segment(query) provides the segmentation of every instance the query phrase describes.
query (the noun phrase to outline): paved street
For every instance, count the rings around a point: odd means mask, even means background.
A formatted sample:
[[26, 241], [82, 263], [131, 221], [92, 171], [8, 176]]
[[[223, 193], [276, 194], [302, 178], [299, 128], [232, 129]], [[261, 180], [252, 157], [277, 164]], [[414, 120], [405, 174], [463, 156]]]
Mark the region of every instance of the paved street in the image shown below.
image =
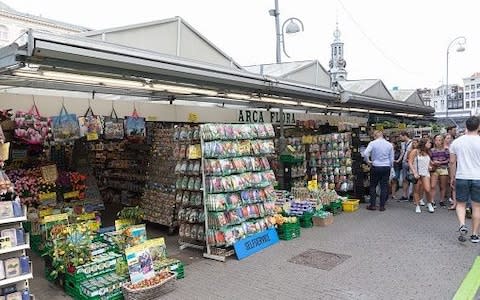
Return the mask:
[[[462, 244], [457, 241], [457, 224], [454, 212], [439, 208], [433, 215], [427, 212], [415, 215], [413, 205], [409, 203], [389, 202], [385, 213], [366, 211], [364, 203], [357, 213], [343, 213], [335, 218], [334, 224], [328, 227], [317, 227], [302, 230], [300, 238], [289, 241], [282, 241], [278, 244], [242, 261], [231, 259], [224, 263], [200, 258], [200, 252], [193, 250], [178, 251], [174, 239], [168, 237], [169, 255], [179, 257], [187, 263], [185, 279], [178, 281], [178, 289], [164, 298], [169, 299], [333, 299], [451, 299], [470, 268], [476, 256], [480, 254], [480, 245], [467, 242]], [[310, 249], [314, 249], [352, 256], [341, 264], [327, 271], [288, 262], [292, 257]], [[40, 273], [33, 282], [32, 290], [43, 300], [69, 299], [59, 290], [47, 284]]]

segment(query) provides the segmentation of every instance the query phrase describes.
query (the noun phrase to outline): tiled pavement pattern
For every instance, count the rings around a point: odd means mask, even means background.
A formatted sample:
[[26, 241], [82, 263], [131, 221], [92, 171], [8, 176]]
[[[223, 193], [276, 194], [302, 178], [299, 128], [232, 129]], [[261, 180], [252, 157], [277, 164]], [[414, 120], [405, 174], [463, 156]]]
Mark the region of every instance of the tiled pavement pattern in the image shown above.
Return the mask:
[[[367, 211], [364, 204], [356, 213], [343, 213], [335, 218], [334, 223], [328, 227], [316, 227], [308, 229], [302, 229], [300, 238], [289, 241], [284, 241], [242, 261], [231, 259], [224, 263], [200, 258], [200, 252], [193, 250], [179, 251], [174, 238], [169, 237], [167, 243], [170, 255], [180, 257], [187, 265], [185, 279], [178, 281], [177, 289], [162, 299], [345, 299], [451, 299], [471, 266], [476, 256], [480, 254], [480, 244], [462, 243], [457, 242], [457, 224], [454, 212], [439, 207], [433, 215], [425, 211], [415, 215], [412, 203], [399, 203], [389, 200], [386, 212]], [[309, 249], [314, 249], [352, 256], [329, 271], [291, 263], [287, 260]], [[42, 275], [41, 262], [37, 259], [34, 263], [36, 276], [31, 287], [39, 300], [68, 299], [60, 290], [48, 284]], [[164, 234], [157, 229], [153, 229], [152, 237]]]

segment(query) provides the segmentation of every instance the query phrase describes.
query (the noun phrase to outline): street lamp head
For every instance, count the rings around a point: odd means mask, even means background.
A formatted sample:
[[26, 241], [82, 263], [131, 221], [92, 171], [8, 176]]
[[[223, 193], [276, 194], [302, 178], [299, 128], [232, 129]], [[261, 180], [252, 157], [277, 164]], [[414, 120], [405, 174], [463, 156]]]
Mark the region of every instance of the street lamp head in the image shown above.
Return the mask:
[[287, 25], [285, 31], [288, 34], [294, 34], [299, 32], [302, 31], [299, 25], [292, 19], [291, 19]]
[[465, 46], [462, 44], [460, 44], [456, 50], [458, 52], [464, 52], [465, 50]]

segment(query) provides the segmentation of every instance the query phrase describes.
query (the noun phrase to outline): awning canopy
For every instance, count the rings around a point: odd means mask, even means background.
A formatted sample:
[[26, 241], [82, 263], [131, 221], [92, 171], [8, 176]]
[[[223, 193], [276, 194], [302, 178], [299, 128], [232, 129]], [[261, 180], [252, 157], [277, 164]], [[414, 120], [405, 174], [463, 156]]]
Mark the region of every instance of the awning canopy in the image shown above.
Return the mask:
[[154, 99], [169, 99], [174, 102], [176, 96], [202, 102], [216, 101], [231, 102], [248, 106], [263, 105], [273, 107], [278, 106], [323, 111], [348, 111], [378, 114], [396, 114], [404, 116], [418, 117], [434, 113], [432, 108], [384, 99], [374, 98], [352, 93], [340, 93], [334, 90], [299, 83], [251, 73], [242, 70], [226, 68], [166, 55], [77, 36], [64, 36], [30, 30], [26, 35], [26, 42], [21, 45], [13, 44], [0, 50], [0, 77], [2, 85], [116, 94], [142, 96]]

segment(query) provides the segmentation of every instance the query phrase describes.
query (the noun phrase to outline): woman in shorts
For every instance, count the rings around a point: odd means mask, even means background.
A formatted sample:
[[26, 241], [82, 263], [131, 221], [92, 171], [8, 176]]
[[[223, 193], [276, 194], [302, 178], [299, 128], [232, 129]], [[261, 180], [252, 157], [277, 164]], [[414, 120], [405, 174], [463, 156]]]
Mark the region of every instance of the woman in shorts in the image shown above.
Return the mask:
[[434, 146], [431, 150], [431, 156], [430, 154], [432, 164], [431, 181], [432, 197], [435, 198], [436, 189], [439, 184], [440, 196], [439, 205], [442, 207], [446, 207], [446, 193], [449, 180], [448, 172], [449, 156], [449, 150], [444, 147], [444, 139], [442, 135], [439, 134], [434, 137]]
[[430, 153], [431, 142], [427, 139], [423, 139], [418, 143], [418, 147], [410, 152], [408, 161], [409, 165], [409, 170], [414, 176], [417, 181], [414, 186], [413, 199], [416, 206], [415, 213], [421, 213], [420, 202], [421, 197], [424, 192], [426, 197], [428, 201], [427, 206], [430, 213], [434, 213], [433, 200], [431, 192], [430, 171], [431, 164]]

